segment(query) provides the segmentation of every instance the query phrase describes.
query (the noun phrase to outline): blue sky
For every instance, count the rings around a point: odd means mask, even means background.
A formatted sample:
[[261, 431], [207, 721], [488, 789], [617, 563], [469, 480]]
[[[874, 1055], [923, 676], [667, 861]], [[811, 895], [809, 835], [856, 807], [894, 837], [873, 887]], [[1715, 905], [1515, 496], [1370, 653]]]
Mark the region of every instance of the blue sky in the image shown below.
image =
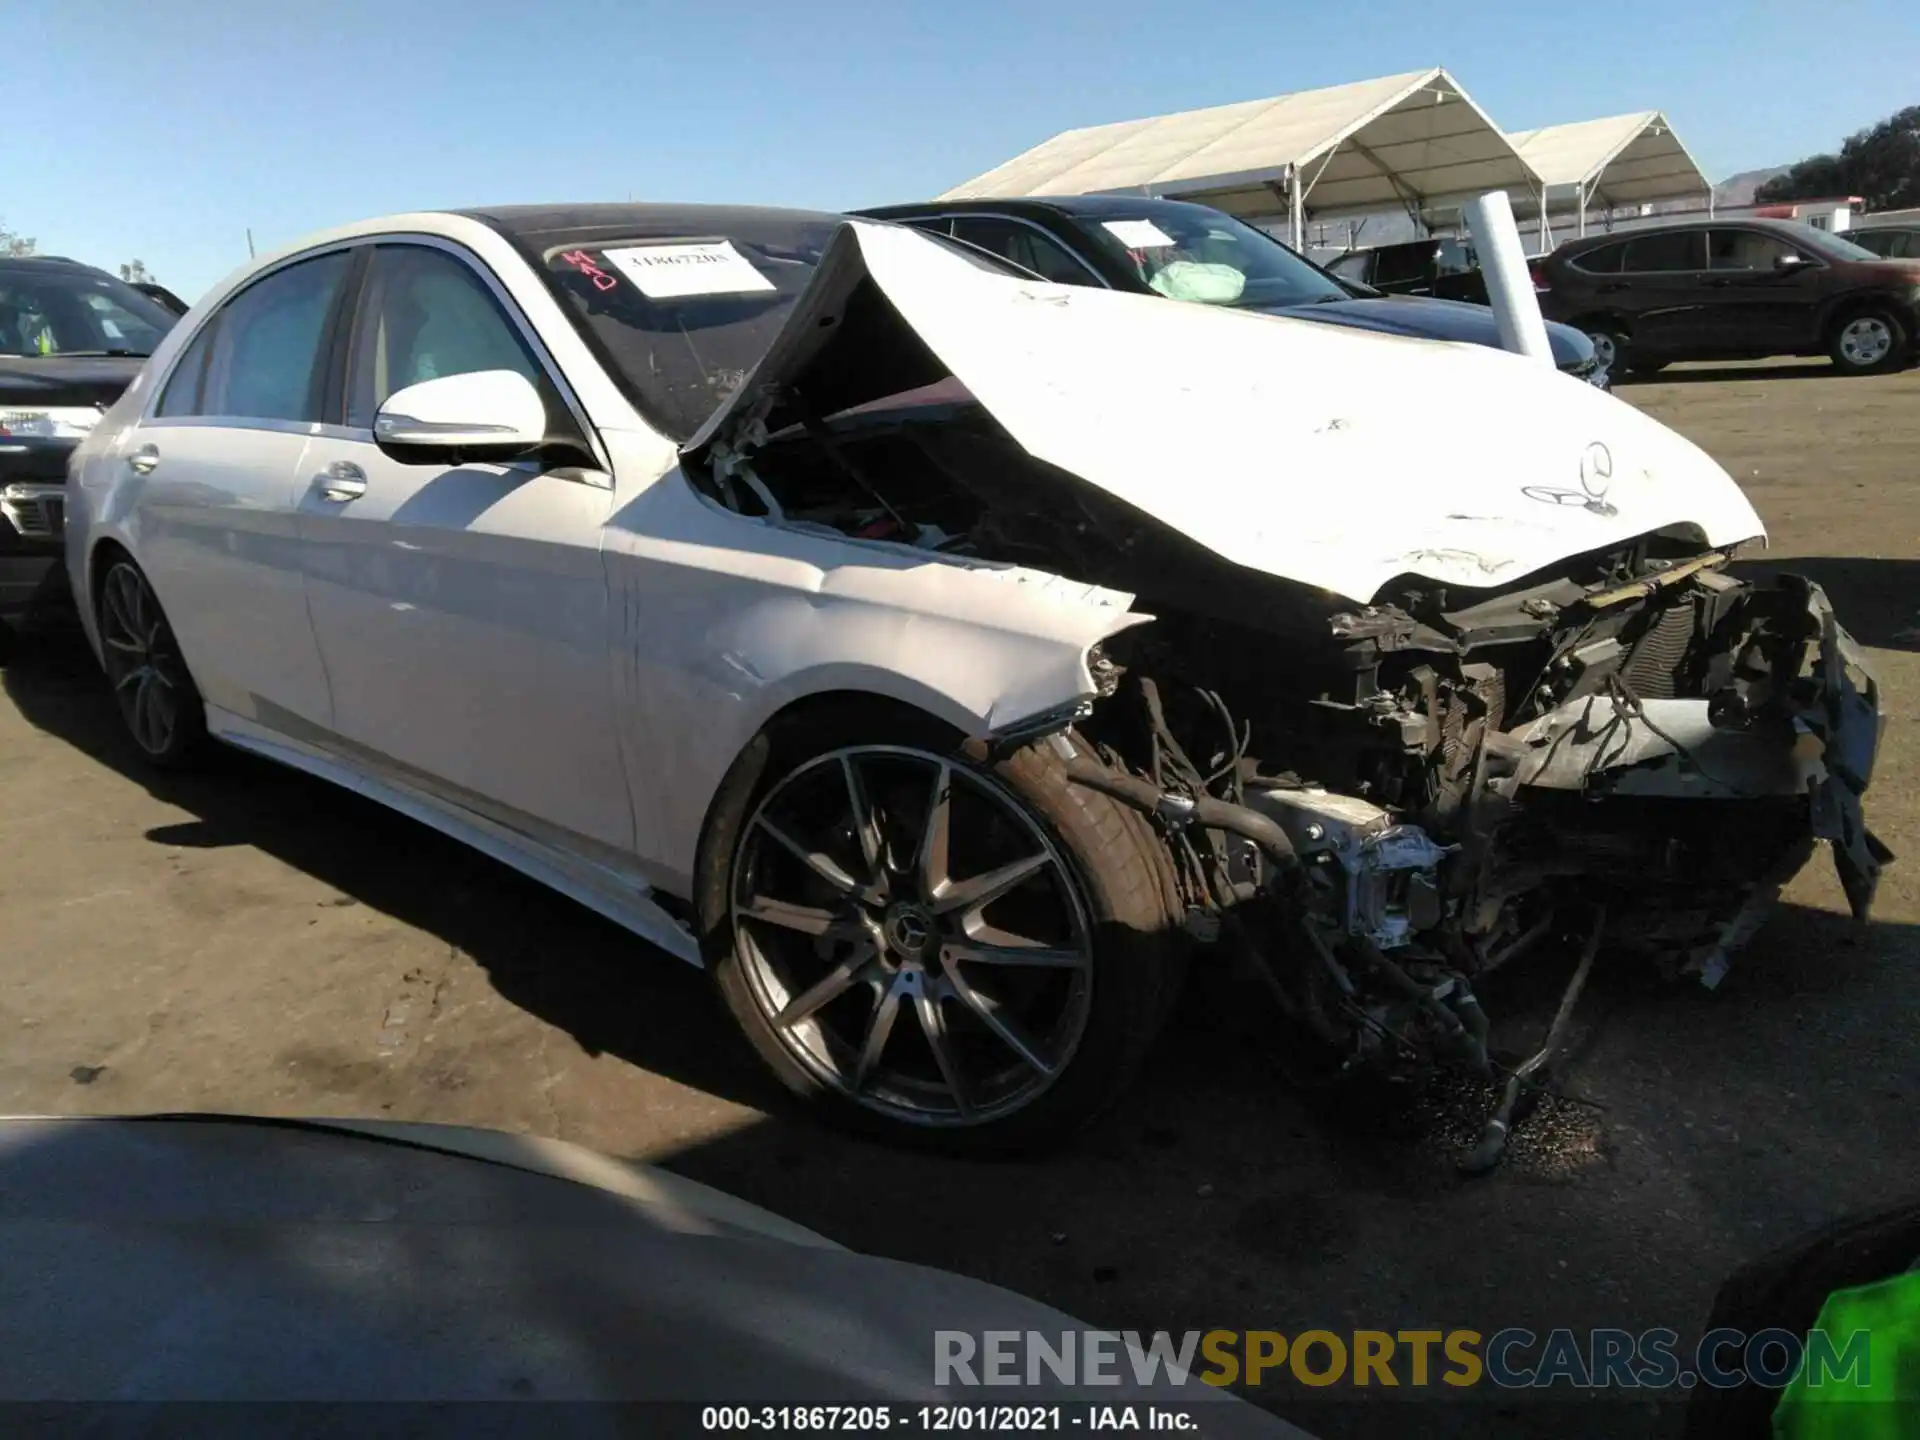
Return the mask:
[[1581, 4], [1183, 0], [758, 4], [754, 0], [543, 4], [486, 0], [0, 0], [9, 96], [0, 132], [0, 219], [52, 251], [111, 267], [136, 256], [189, 300], [245, 259], [248, 226], [263, 249], [331, 224], [404, 209], [540, 200], [645, 199], [843, 206], [927, 197], [1068, 128], [1444, 65], [1499, 124], [1514, 128], [1662, 108], [1711, 177], [1795, 159], [1920, 98], [1920, 7], [1907, 0], [1622, 0]]

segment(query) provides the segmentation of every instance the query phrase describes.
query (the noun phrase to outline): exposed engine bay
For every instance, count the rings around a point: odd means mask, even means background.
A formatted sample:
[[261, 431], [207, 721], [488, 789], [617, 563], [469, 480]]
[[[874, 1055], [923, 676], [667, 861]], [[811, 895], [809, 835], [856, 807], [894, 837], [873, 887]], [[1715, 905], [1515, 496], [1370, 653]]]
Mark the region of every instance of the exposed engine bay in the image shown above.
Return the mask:
[[[1129, 593], [1151, 621], [1114, 634], [1089, 659], [1099, 695], [1076, 710], [997, 735], [995, 744], [1051, 744], [1073, 777], [1153, 816], [1197, 941], [1230, 950], [1253, 966], [1279, 1005], [1346, 1071], [1458, 1063], [1489, 1076], [1488, 1022], [1474, 991], [1483, 976], [1571, 933], [1588, 939], [1548, 1046], [1510, 1077], [1508, 1101], [1488, 1132], [1503, 1134], [1520, 1082], [1549, 1060], [1596, 953], [1632, 954], [1711, 986], [1821, 839], [1829, 841], [1855, 916], [1864, 917], [1888, 852], [1865, 826], [1861, 804], [1879, 739], [1878, 686], [1817, 585], [1788, 574], [1757, 583], [1729, 573], [1732, 554], [1681, 524], [1575, 555], [1502, 585], [1445, 585], [1409, 569], [1363, 602], [1236, 564], [1104, 490], [1029, 454], [959, 382], [920, 354], [900, 368], [909, 390], [845, 409], [792, 385], [764, 396], [754, 421], [715, 443], [688, 472], [712, 500], [738, 513], [963, 563], [1019, 566]], [[1605, 507], [1598, 496], [1566, 492], [1553, 503]]]

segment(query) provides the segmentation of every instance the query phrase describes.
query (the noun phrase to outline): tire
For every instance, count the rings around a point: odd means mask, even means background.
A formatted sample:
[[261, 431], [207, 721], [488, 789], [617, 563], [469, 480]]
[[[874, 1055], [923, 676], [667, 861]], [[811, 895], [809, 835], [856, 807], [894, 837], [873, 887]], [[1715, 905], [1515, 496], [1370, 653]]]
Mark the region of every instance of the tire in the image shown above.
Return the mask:
[[1580, 327], [1594, 347], [1599, 367], [1615, 382], [1628, 375], [1630, 366], [1630, 343], [1626, 335], [1616, 326], [1603, 322], [1583, 322]]
[[[1159, 839], [1138, 812], [1067, 780], [1056, 736], [987, 766], [960, 753], [958, 733], [916, 710], [872, 700], [814, 706], [768, 727], [736, 761], [714, 801], [696, 858], [695, 900], [704, 953], [722, 1001], [763, 1064], [820, 1118], [892, 1141], [964, 1154], [1025, 1153], [1057, 1145], [1117, 1100], [1145, 1057], [1178, 993], [1187, 947], [1174, 880]], [[947, 842], [934, 873], [953, 876], [929, 891], [923, 871], [934, 796], [944, 792]], [[1001, 897], [970, 904], [986, 876], [1039, 866]], [[873, 821], [866, 845], [851, 820], [854, 794]], [[1020, 1049], [982, 1014], [982, 1002], [1022, 1043]], [[839, 871], [830, 883], [801, 850]], [[807, 934], [795, 924], [819, 928], [831, 914], [834, 934]], [[893, 1000], [892, 1029], [874, 1023]], [[885, 895], [865, 882], [878, 873]]]
[[1836, 368], [1847, 374], [1860, 375], [1884, 373], [1905, 363], [1910, 338], [1900, 318], [1888, 310], [1870, 308], [1851, 312], [1835, 323], [1829, 352]]
[[205, 708], [164, 612], [140, 568], [123, 555], [111, 559], [99, 581], [95, 597], [95, 613], [101, 641], [102, 662], [128, 737], [148, 763], [159, 768], [180, 768], [198, 760], [206, 746]]

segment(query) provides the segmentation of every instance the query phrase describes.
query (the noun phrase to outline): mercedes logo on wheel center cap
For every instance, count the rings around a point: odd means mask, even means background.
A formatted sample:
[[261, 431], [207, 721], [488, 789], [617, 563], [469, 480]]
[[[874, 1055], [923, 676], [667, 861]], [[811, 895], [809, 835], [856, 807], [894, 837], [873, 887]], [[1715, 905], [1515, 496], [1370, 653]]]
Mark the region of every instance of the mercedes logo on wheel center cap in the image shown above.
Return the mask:
[[884, 931], [888, 944], [898, 953], [907, 958], [920, 958], [929, 947], [934, 938], [934, 927], [931, 917], [919, 907], [902, 905], [891, 911], [884, 922]]

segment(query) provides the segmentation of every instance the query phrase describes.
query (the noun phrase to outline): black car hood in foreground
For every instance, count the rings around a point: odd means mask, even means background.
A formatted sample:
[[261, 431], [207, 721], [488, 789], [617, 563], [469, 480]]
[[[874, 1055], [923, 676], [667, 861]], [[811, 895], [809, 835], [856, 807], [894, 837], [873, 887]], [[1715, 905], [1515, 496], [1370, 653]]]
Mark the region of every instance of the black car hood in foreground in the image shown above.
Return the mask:
[[[1287, 306], [1257, 306], [1262, 312], [1343, 325], [1390, 334], [1499, 347], [1500, 341], [1495, 314], [1489, 306], [1426, 297], [1384, 296], [1377, 298], [1363, 297]], [[1546, 328], [1556, 366], [1565, 371], [1583, 372], [1596, 358], [1590, 341], [1575, 328], [1547, 321]]]
[[451, 1402], [550, 1402], [439, 1411], [437, 1427], [387, 1426], [385, 1434], [699, 1434], [702, 1406], [789, 1405], [957, 1405], [1154, 1404], [1195, 1412], [1202, 1435], [1305, 1437], [1303, 1432], [1199, 1379], [1138, 1385], [1123, 1354], [1120, 1385], [1060, 1385], [935, 1386], [936, 1331], [1086, 1331], [1081, 1322], [1000, 1288], [941, 1271], [852, 1252], [753, 1206], [673, 1175], [548, 1140], [447, 1126], [163, 1115], [145, 1119], [0, 1119], [0, 1409], [26, 1402], [251, 1402], [304, 1405], [255, 1433], [369, 1434], [381, 1416], [352, 1402], [447, 1406]]
[[0, 409], [97, 406], [104, 408], [113, 404], [145, 365], [145, 356], [99, 356], [65, 357], [59, 355], [40, 357], [0, 356]]

